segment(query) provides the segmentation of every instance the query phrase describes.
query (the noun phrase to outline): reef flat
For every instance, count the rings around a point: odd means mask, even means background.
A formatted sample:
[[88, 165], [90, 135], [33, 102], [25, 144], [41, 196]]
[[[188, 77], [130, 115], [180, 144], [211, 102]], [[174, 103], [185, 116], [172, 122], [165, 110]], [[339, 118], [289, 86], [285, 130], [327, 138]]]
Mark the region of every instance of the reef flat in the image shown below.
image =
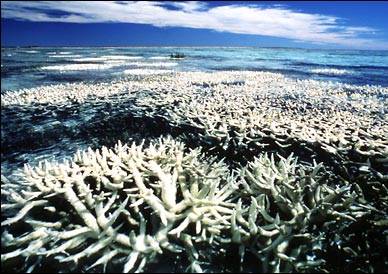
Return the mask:
[[59, 143], [64, 139], [84, 142], [92, 147], [77, 151], [72, 159], [31, 163], [2, 175], [1, 183], [2, 207], [2, 268], [15, 271], [40, 271], [48, 267], [54, 271], [113, 272], [154, 271], [169, 260], [168, 272], [200, 272], [209, 271], [271, 272], [346, 271], [374, 272], [386, 270], [388, 265], [388, 215], [388, 139], [387, 104], [388, 88], [377, 86], [360, 86], [312, 80], [293, 79], [280, 74], [265, 72], [223, 71], [219, 72], [170, 72], [160, 75], [137, 75], [109, 82], [65, 84], [40, 87], [1, 94], [2, 120], [13, 121], [2, 129], [2, 152], [7, 160], [12, 160], [12, 152], [19, 149], [39, 150]]

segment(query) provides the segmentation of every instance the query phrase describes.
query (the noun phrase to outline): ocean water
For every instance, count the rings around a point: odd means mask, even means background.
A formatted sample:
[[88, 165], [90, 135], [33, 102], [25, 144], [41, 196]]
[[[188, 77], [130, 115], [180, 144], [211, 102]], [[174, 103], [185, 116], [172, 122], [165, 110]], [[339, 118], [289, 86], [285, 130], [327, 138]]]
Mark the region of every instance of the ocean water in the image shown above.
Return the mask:
[[[44, 47], [34, 47], [30, 48], [2, 48], [1, 57], [1, 91], [35, 87], [50, 84], [100, 80], [108, 80], [122, 77], [129, 74], [143, 74], [162, 73], [170, 71], [207, 71], [230, 70], [266, 71], [283, 73], [292, 77], [315, 79], [362, 85], [375, 85], [388, 86], [388, 51], [342, 50], [322, 50], [279, 48], [229, 47], [56, 47], [52, 48]], [[183, 59], [170, 59], [170, 53], [181, 53], [187, 57]]]

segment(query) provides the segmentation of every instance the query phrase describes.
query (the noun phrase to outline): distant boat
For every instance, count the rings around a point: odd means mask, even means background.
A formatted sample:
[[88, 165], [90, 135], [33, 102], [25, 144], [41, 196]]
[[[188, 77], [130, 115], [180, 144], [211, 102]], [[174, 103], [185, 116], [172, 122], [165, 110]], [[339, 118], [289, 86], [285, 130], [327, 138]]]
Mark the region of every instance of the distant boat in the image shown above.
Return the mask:
[[170, 58], [177, 59], [182, 59], [186, 57], [184, 54], [176, 53], [174, 54], [170, 54]]

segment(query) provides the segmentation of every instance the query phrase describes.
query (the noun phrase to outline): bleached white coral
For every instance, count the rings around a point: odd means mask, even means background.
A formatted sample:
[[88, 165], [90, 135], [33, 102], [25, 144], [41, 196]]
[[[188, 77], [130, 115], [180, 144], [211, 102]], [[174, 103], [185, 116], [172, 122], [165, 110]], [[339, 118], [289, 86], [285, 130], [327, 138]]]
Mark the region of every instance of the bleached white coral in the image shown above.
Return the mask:
[[[114, 258], [127, 258], [122, 271], [127, 272], [136, 267], [140, 271], [145, 264], [164, 249], [177, 252], [182, 250], [170, 243], [169, 238], [185, 238], [181, 233], [191, 223], [197, 223], [197, 230], [205, 239], [216, 232], [215, 223], [223, 223], [217, 219], [223, 211], [228, 211], [233, 204], [227, 202], [227, 198], [231, 194], [226, 185], [221, 189], [227, 169], [225, 165], [212, 159], [206, 159], [196, 150], [185, 152], [184, 145], [168, 137], [151, 144], [146, 148], [141, 145], [124, 146], [119, 142], [113, 150], [104, 147], [100, 150], [78, 152], [71, 163], [54, 164], [46, 162], [35, 168], [26, 166], [21, 176], [21, 181], [13, 183], [3, 177], [2, 189], [7, 192], [8, 202], [2, 205], [2, 210], [18, 210], [17, 214], [4, 220], [1, 224], [5, 229], [2, 238], [6, 247], [13, 251], [2, 254], [1, 258], [3, 262], [15, 257], [34, 257], [54, 256], [60, 263], [85, 261], [89, 268], [102, 264], [106, 266]], [[10, 232], [20, 223], [28, 224], [29, 230], [23, 231], [22, 235], [15, 236]], [[105, 254], [93, 264], [87, 258], [94, 254]], [[145, 208], [152, 208], [152, 215], [145, 215]], [[47, 214], [51, 216], [52, 221], [46, 221]], [[153, 225], [147, 224], [152, 219]]]
[[[355, 223], [371, 212], [380, 213], [374, 224], [381, 227], [386, 223], [380, 216], [387, 216], [365, 202], [364, 193], [372, 190], [383, 198], [378, 203], [386, 208], [387, 187], [382, 183], [386, 178], [384, 171], [388, 150], [386, 136], [387, 128], [384, 101], [388, 89], [374, 86], [361, 87], [306, 80], [292, 80], [278, 74], [249, 72], [223, 72], [219, 73], [176, 73], [154, 77], [145, 76], [137, 81], [120, 80], [113, 83], [59, 85], [28, 90], [15, 94], [6, 93], [2, 97], [2, 106], [34, 107], [38, 103], [48, 103], [60, 107], [74, 101], [98, 100], [97, 105], [107, 101], [113, 112], [130, 113], [135, 117], [143, 118], [194, 137], [179, 140], [194, 140], [198, 149], [190, 150], [182, 143], [171, 138], [161, 139], [148, 145], [125, 145], [118, 143], [114, 149], [105, 148], [78, 152], [71, 163], [42, 163], [34, 168], [27, 166], [18, 179], [14, 177], [10, 180], [2, 177], [2, 194], [6, 201], [2, 206], [2, 264], [17, 258], [27, 259], [30, 270], [52, 258], [62, 264], [85, 265], [84, 271], [93, 271], [95, 267], [116, 266], [125, 271], [140, 270], [170, 252], [176, 252], [188, 264], [187, 271], [204, 271], [208, 262], [221, 255], [233, 257], [229, 246], [237, 246], [242, 263], [248, 253], [257, 257], [256, 268], [262, 271], [324, 271], [328, 269], [321, 255], [325, 250], [332, 225], [342, 228]], [[289, 153], [299, 153], [300, 149], [306, 150], [304, 162]], [[343, 251], [358, 255], [361, 249], [344, 246]], [[315, 156], [327, 162], [316, 164], [309, 156]]]
[[[357, 193], [350, 192], [347, 183], [335, 188], [322, 179], [321, 165], [307, 166], [301, 164], [292, 156], [275, 161], [274, 155], [263, 154], [241, 169], [230, 172], [226, 164], [212, 157], [205, 157], [199, 149], [189, 150], [180, 142], [169, 137], [152, 142], [147, 146], [133, 144], [129, 146], [120, 142], [112, 150], [104, 147], [100, 150], [78, 151], [71, 163], [53, 163], [45, 162], [34, 168], [27, 165], [20, 175], [20, 181], [14, 182], [2, 177], [2, 192], [6, 193], [8, 201], [1, 207], [7, 217], [1, 224], [4, 229], [2, 240], [5, 250], [0, 259], [4, 262], [16, 257], [31, 258], [43, 263], [47, 256], [61, 263], [73, 263], [73, 269], [82, 262], [87, 270], [102, 265], [105, 271], [107, 266], [120, 265], [125, 273], [134, 270], [140, 271], [165, 251], [181, 253], [191, 262], [188, 271], [203, 271], [203, 265], [208, 259], [200, 250], [208, 251], [211, 258], [214, 247], [226, 247], [232, 243], [238, 244], [242, 261], [245, 249], [260, 258], [258, 265], [266, 272], [270, 263], [273, 271], [308, 269], [321, 265], [322, 260], [307, 260], [303, 253], [320, 247], [321, 238], [314, 237], [309, 229], [311, 224], [328, 221], [338, 218], [354, 220], [370, 209], [358, 206], [354, 201]], [[17, 231], [21, 224], [24, 230]]]
[[306, 254], [323, 249], [324, 232], [311, 228], [323, 226], [327, 223], [347, 220], [354, 221], [371, 211], [373, 207], [365, 207], [356, 202], [356, 197], [362, 196], [362, 191], [351, 191], [351, 185], [345, 182], [334, 183], [327, 180], [327, 174], [321, 164], [305, 165], [300, 163], [291, 155], [286, 159], [282, 157], [276, 162], [274, 155], [262, 154], [241, 170], [241, 177], [242, 193], [249, 194], [251, 201], [243, 203], [240, 199], [233, 214], [232, 224], [233, 240], [237, 242], [251, 241], [250, 248], [262, 263], [263, 271], [278, 272], [301, 271], [311, 269], [324, 269], [319, 267], [324, 265], [324, 260], [315, 256], [309, 258]]

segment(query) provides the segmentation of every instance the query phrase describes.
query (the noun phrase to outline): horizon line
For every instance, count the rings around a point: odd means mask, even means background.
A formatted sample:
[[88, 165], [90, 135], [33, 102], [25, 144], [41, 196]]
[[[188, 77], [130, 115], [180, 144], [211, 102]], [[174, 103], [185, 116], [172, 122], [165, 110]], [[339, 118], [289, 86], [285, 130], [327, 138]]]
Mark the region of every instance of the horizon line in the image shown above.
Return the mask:
[[186, 46], [174, 45], [163, 46], [153, 45], [128, 45], [112, 46], [106, 45], [102, 46], [98, 45], [53, 45], [46, 46], [32, 45], [15, 45], [5, 46], [1, 45], [1, 48], [60, 48], [75, 48], [79, 47], [108, 48], [178, 48], [176, 47], [183, 48], [265, 48], [292, 49], [315, 50], [329, 50], [352, 51], [388, 51], [388, 49], [361, 49], [353, 48], [355, 49], [347, 48], [319, 48], [297, 47], [291, 47], [269, 46], [220, 46], [222, 45], [216, 46], [192, 46], [184, 45]]

